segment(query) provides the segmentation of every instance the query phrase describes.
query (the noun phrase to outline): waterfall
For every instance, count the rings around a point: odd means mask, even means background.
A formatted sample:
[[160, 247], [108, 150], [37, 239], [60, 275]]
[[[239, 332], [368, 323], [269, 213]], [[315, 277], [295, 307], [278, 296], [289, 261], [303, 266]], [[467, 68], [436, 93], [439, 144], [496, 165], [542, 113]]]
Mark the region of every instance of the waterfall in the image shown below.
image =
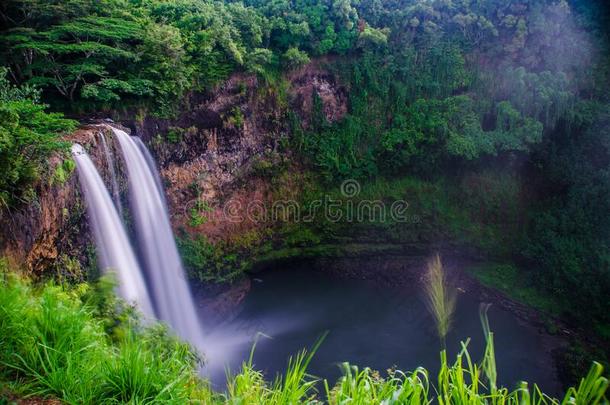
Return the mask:
[[131, 207], [141, 254], [144, 260], [154, 306], [160, 319], [166, 322], [182, 337], [200, 349], [203, 340], [201, 328], [173, 235], [168, 215], [163, 189], [152, 158], [142, 142], [119, 129], [112, 128], [121, 148], [129, 181]]
[[97, 248], [98, 259], [100, 267], [104, 270], [111, 269], [117, 272], [119, 294], [128, 302], [134, 304], [148, 317], [154, 316], [153, 308], [147, 291], [145, 282], [128, 239], [127, 235], [120, 218], [107, 189], [93, 163], [83, 148], [76, 143], [72, 148], [72, 154], [76, 163], [80, 184], [84, 194], [91, 227]]
[[102, 148], [105, 156], [107, 167], [108, 165], [110, 175], [112, 196], [114, 201], [120, 217], [122, 217], [122, 208], [119, 194], [119, 190], [117, 178], [115, 169], [113, 156], [111, 151], [107, 144], [106, 138], [103, 132], [100, 132], [99, 135], [101, 140]]
[[138, 147], [143, 155], [148, 165], [150, 170], [153, 174], [159, 193], [163, 201], [164, 205], [164, 210], [167, 211], [167, 207], [165, 199], [164, 190], [158, 170], [152, 155], [141, 139], [140, 137], [135, 136], [131, 138], [136, 142]]

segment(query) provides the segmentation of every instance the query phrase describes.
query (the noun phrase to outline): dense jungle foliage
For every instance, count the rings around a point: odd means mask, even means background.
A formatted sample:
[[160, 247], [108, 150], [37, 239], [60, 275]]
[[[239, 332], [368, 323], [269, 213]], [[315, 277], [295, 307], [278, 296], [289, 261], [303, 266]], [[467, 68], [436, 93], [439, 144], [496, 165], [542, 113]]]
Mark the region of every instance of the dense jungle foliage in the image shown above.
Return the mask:
[[[479, 248], [518, 272], [513, 278], [559, 303], [553, 307], [561, 317], [575, 323], [607, 342], [610, 337], [610, 89], [609, 12], [604, 0], [477, 0], [271, 0], [4, 0], [0, 7], [0, 202], [3, 210], [13, 210], [36, 198], [32, 187], [47, 168], [46, 159], [52, 151], [64, 149], [60, 136], [76, 128], [75, 119], [116, 110], [171, 119], [189, 106], [190, 95], [210, 91], [236, 71], [257, 74], [263, 84], [273, 85], [285, 74], [317, 58], [334, 71], [348, 91], [349, 111], [339, 122], [327, 123], [320, 98], [315, 96], [311, 125], [303, 125], [290, 110], [283, 118], [292, 131], [287, 149], [315, 178], [319, 190], [339, 184], [345, 179], [358, 179], [364, 185], [381, 181], [390, 195], [399, 189], [413, 191], [423, 206], [429, 200], [440, 201], [439, 222], [458, 230], [477, 227]], [[204, 240], [182, 242], [191, 252], [184, 262], [215, 269], [217, 252]], [[511, 231], [493, 227], [508, 206], [519, 210], [510, 213]], [[514, 187], [497, 187], [508, 177]], [[458, 207], [469, 215], [457, 216]], [[202, 279], [222, 278], [207, 274]]]

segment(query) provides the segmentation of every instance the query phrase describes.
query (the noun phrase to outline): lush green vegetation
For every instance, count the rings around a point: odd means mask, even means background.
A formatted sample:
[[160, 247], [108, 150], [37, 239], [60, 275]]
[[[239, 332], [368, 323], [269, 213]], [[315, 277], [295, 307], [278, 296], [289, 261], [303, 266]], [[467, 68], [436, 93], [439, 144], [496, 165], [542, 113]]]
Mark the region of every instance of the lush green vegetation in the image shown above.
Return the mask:
[[[28, 85], [17, 87], [10, 84], [6, 76], [8, 71], [4, 68], [0, 68], [0, 205], [3, 210], [13, 206], [22, 201], [31, 199], [33, 195], [32, 185], [37, 180], [46, 160], [52, 151], [59, 149], [62, 145], [58, 135], [75, 129], [75, 122], [63, 118], [62, 114], [45, 112], [46, 106], [40, 102], [40, 92]], [[59, 170], [70, 168], [61, 166]]]
[[190, 270], [190, 274], [192, 278], [201, 282], [230, 282], [242, 275], [244, 271], [249, 270], [250, 261], [243, 257], [244, 255], [239, 253], [253, 254], [251, 250], [245, 249], [245, 252], [240, 252], [240, 246], [233, 245], [229, 248], [225, 243], [211, 244], [204, 235], [194, 238], [186, 236], [178, 238], [178, 246], [184, 259], [186, 267]]
[[[6, 0], [0, 8], [0, 188], [0, 210], [15, 209], [35, 199], [35, 185], [43, 176], [53, 183], [65, 181], [73, 166], [69, 160], [51, 170], [47, 158], [64, 147], [60, 137], [75, 128], [75, 122], [63, 117], [116, 112], [172, 118], [189, 107], [190, 95], [210, 91], [236, 71], [258, 75], [260, 86], [276, 89], [282, 124], [290, 130], [290, 141], [279, 148], [307, 174], [276, 170], [275, 162], [259, 168], [263, 177], [302, 176], [299, 202], [306, 205], [326, 194], [337, 200], [408, 200], [413, 221], [333, 222], [321, 218], [307, 224], [284, 222], [272, 229], [256, 230], [214, 244], [204, 237], [181, 236], [179, 243], [192, 274], [202, 282], [233, 280], [258, 262], [296, 256], [354, 254], [361, 235], [383, 247], [438, 242], [484, 254], [499, 265], [478, 267], [472, 271], [484, 283], [609, 341], [610, 240], [610, 79], [609, 14], [603, 0], [443, 1], [393, 0], [242, 0]], [[106, 397], [109, 401], [182, 400], [193, 395], [212, 395], [202, 387], [194, 388], [193, 360], [185, 348], [170, 339], [159, 349], [155, 333], [124, 322], [108, 334], [109, 317], [99, 317], [87, 300], [89, 292], [66, 292], [55, 286], [33, 295], [34, 288], [11, 280], [5, 292], [32, 311], [4, 314], [11, 336], [2, 332], [4, 377], [24, 379], [28, 393], [56, 396], [75, 403]], [[314, 94], [312, 118], [302, 121], [286, 104], [284, 74], [316, 58], [337, 77], [348, 93], [348, 112], [340, 121], [327, 122], [321, 97]], [[346, 368], [346, 377], [334, 388], [327, 389], [330, 403], [379, 401], [399, 391], [409, 398], [428, 398], [434, 394], [424, 370], [380, 380], [375, 373]], [[314, 394], [302, 374], [308, 358], [297, 357], [286, 378], [269, 386], [250, 364], [236, 377], [225, 400], [284, 402], [291, 398], [300, 401]], [[468, 368], [446, 366], [437, 395], [477, 395], [477, 373], [465, 352]], [[358, 179], [363, 188], [357, 197], [347, 199], [336, 190], [344, 179]], [[192, 228], [205, 223], [207, 206], [196, 206], [189, 217]], [[143, 368], [147, 361], [159, 369], [155, 379], [135, 382]], [[180, 143], [185, 129], [171, 126], [165, 137], [169, 146]], [[227, 115], [227, 124], [242, 128], [245, 114], [236, 108]], [[524, 398], [525, 392], [487, 391], [491, 402], [496, 395]], [[470, 379], [465, 392], [452, 391], [465, 372]], [[55, 332], [51, 320], [82, 326]], [[6, 299], [2, 311], [20, 310]], [[141, 351], [135, 350], [135, 335], [144, 342]], [[102, 358], [104, 367], [95, 369], [90, 366]]]
[[[357, 11], [349, 2], [305, 2], [293, 4], [287, 0], [270, 4], [266, 2], [194, 1], [187, 0], [155, 1], [123, 0], [45, 2], [12, 0], [3, 4], [0, 14], [6, 27], [1, 39], [3, 46], [0, 61], [9, 67], [14, 81], [29, 83], [43, 88], [48, 98], [72, 111], [96, 111], [122, 107], [146, 107], [161, 115], [172, 115], [180, 106], [179, 99], [189, 91], [205, 89], [228, 77], [236, 69], [267, 75], [275, 69], [296, 67], [308, 61], [309, 57], [335, 52], [344, 54], [356, 48], [358, 40]], [[364, 37], [374, 35], [376, 30], [369, 26]]]
[[514, 300], [530, 307], [535, 308], [551, 316], [559, 317], [566, 309], [561, 307], [564, 303], [550, 295], [542, 293], [526, 279], [523, 278], [521, 272], [512, 264], [490, 263], [488, 264], [473, 266], [467, 269], [472, 274], [483, 284], [490, 287], [495, 288]]
[[[121, 306], [111, 294], [112, 283], [104, 280], [97, 284], [66, 287], [50, 284], [37, 287], [4, 271], [0, 283], [0, 381], [4, 386], [2, 395], [33, 396], [45, 398], [57, 398], [67, 403], [81, 404], [96, 403], [206, 403], [282, 404], [317, 403], [342, 404], [347, 402], [360, 404], [381, 403], [428, 403], [434, 399], [442, 403], [470, 404], [491, 403], [547, 404], [560, 403], [524, 383], [513, 391], [497, 386], [492, 333], [488, 332], [488, 345], [482, 361], [478, 363], [471, 358], [465, 342], [454, 363], [449, 363], [445, 352], [441, 351], [441, 364], [437, 383], [423, 367], [410, 373], [391, 369], [386, 377], [373, 370], [343, 364], [343, 376], [333, 385], [308, 374], [307, 367], [317, 347], [299, 353], [289, 360], [285, 374], [269, 383], [261, 372], [256, 370], [251, 356], [238, 373], [230, 377], [226, 394], [214, 393], [196, 374], [197, 357], [187, 346], [168, 335], [166, 329], [154, 325], [142, 326], [133, 312]], [[576, 388], [570, 388], [561, 403], [596, 404], [605, 401], [608, 382], [600, 365], [594, 364], [589, 373]]]
[[[319, 99], [314, 105], [317, 116], [310, 128], [296, 128], [296, 144], [308, 162], [332, 184], [346, 178], [397, 178], [408, 172], [446, 187], [438, 201], [453, 201], [461, 193], [462, 199], [450, 205], [467, 214], [461, 225], [450, 210], [442, 210], [436, 219], [457, 226], [463, 240], [478, 223], [481, 237], [470, 239], [470, 245], [531, 270], [524, 273], [531, 283], [563, 302], [564, 314], [581, 323], [607, 324], [609, 312], [605, 292], [610, 286], [607, 224], [610, 153], [608, 146], [608, 98], [598, 90], [608, 87], [607, 64], [607, 35], [602, 28], [608, 12], [595, 3], [529, 2], [521, 9], [491, 1], [475, 5], [398, 3], [389, 5], [360, 4], [359, 14], [372, 24], [390, 28], [384, 47], [364, 50], [359, 58], [336, 64], [349, 86], [350, 110], [345, 119], [331, 125], [324, 120]], [[511, 191], [497, 188], [498, 180], [507, 187], [515, 183]], [[492, 173], [505, 172], [502, 180]], [[476, 206], [486, 208], [476, 215]], [[452, 191], [456, 186], [462, 189], [459, 194]], [[499, 227], [504, 218], [510, 221]]]
[[195, 356], [189, 347], [169, 336], [163, 327], [142, 328], [128, 311], [121, 312], [111, 292], [112, 285], [102, 280], [98, 286], [83, 285], [67, 288], [51, 284], [35, 287], [13, 275], [3, 272], [0, 287], [0, 332], [2, 344], [0, 354], [0, 377], [15, 394], [59, 398], [68, 403], [105, 403], [182, 402], [195, 397], [196, 389]]

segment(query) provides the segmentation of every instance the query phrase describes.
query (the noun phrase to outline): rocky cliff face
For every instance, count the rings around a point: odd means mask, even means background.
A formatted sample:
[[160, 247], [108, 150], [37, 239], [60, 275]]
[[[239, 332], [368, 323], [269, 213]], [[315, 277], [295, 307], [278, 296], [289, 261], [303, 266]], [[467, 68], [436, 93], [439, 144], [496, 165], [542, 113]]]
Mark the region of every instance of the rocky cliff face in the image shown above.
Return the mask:
[[[36, 197], [26, 205], [17, 210], [2, 213], [0, 224], [3, 230], [0, 234], [0, 254], [17, 266], [34, 275], [57, 272], [58, 276], [79, 277], [76, 261], [87, 265], [92, 253], [87, 222], [84, 214], [86, 209], [82, 200], [77, 177], [74, 170], [64, 179], [58, 179], [55, 174], [63, 161], [70, 158], [67, 153], [58, 153], [50, 158], [47, 171], [35, 187]], [[102, 125], [84, 125], [64, 140], [70, 143], [79, 143], [88, 150], [92, 159], [104, 177], [108, 176], [107, 165], [100, 148], [100, 136], [110, 130]]]
[[[290, 135], [286, 117], [293, 110], [305, 125], [309, 124], [313, 94], [318, 93], [323, 103], [324, 113], [329, 121], [339, 120], [347, 111], [347, 92], [324, 67], [324, 62], [315, 61], [289, 74], [278, 84], [261, 83], [254, 75], [236, 74], [210, 93], [194, 95], [190, 99], [190, 107], [174, 120], [164, 120], [147, 117], [139, 119], [129, 116], [120, 117], [119, 122], [144, 140], [156, 156], [165, 185], [174, 228], [193, 234], [204, 234], [214, 240], [256, 225], [252, 223], [236, 224], [226, 220], [222, 203], [232, 198], [246, 201], [269, 198], [267, 191], [270, 179], [259, 176], [253, 181], [251, 174], [261, 159], [271, 156], [270, 165], [276, 160], [279, 143]], [[0, 234], [0, 253], [32, 274], [48, 274], [49, 270], [68, 273], [74, 258], [86, 265], [93, 260], [93, 251], [77, 177], [75, 171], [62, 183], [53, 180], [54, 169], [68, 156], [57, 155], [50, 160], [49, 171], [36, 186], [36, 199], [20, 209], [3, 215], [0, 221], [3, 230]], [[98, 122], [83, 126], [65, 140], [80, 143], [86, 148], [103, 175], [107, 177], [107, 167], [100, 145], [99, 135], [104, 132], [113, 145], [109, 123]], [[193, 221], [193, 215], [205, 214], [205, 220]]]
[[262, 83], [253, 75], [236, 74], [211, 93], [192, 97], [191, 108], [174, 121], [147, 118], [141, 121], [130, 120], [125, 123], [149, 144], [157, 158], [165, 185], [173, 223], [176, 231], [194, 235], [203, 234], [211, 240], [225, 239], [261, 225], [249, 221], [245, 212], [236, 213], [245, 220], [237, 222], [227, 220], [226, 201], [238, 202], [239, 209], [245, 210], [249, 201], [266, 201], [272, 198], [269, 188], [270, 177], [252, 175], [262, 164], [273, 165], [290, 158], [279, 145], [289, 137], [288, 114], [293, 111], [306, 127], [310, 121], [314, 92], [320, 96], [327, 120], [333, 122], [343, 117], [347, 111], [347, 91], [325, 67], [326, 61], [315, 61], [293, 72], [277, 83]]

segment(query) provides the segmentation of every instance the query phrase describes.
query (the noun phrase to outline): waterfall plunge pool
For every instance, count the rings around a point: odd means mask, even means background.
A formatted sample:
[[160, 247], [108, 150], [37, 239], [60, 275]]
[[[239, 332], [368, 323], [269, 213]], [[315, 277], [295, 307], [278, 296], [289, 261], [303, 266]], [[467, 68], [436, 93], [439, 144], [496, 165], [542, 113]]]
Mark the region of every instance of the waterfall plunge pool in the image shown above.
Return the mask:
[[[439, 360], [440, 343], [436, 336], [433, 321], [427, 310], [420, 282], [376, 285], [352, 276], [367, 268], [372, 279], [383, 279], [387, 260], [379, 256], [377, 265], [368, 266], [356, 260], [347, 269], [352, 278], [336, 279], [307, 265], [286, 265], [279, 270], [263, 272], [254, 281], [252, 290], [232, 317], [214, 325], [206, 321], [205, 308], [200, 308], [199, 315], [191, 298], [173, 239], [161, 183], [152, 157], [142, 142], [119, 129], [110, 127], [120, 144], [128, 172], [131, 206], [134, 213], [139, 249], [149, 277], [146, 288], [135, 253], [131, 248], [120, 216], [121, 204], [118, 199], [113, 200], [94, 164], [80, 145], [74, 145], [72, 150], [87, 203], [89, 218], [98, 249], [101, 268], [119, 268], [119, 292], [128, 301], [137, 303], [143, 312], [153, 316], [152, 301], [156, 304], [157, 315], [166, 322], [183, 338], [203, 350], [207, 362], [203, 370], [218, 389], [225, 385], [225, 369], [236, 371], [247, 358], [255, 341], [259, 337], [254, 359], [255, 368], [264, 370], [269, 380], [285, 369], [288, 358], [303, 348], [311, 346], [322, 334], [329, 332], [308, 369], [311, 374], [334, 382], [340, 376], [339, 365], [345, 362], [382, 371], [394, 366], [407, 372], [424, 365], [432, 374], [430, 379], [434, 382]], [[520, 321], [511, 313], [492, 306], [489, 316], [495, 339], [500, 384], [513, 388], [520, 378], [538, 383], [544, 391], [553, 394], [558, 391], [549, 337]], [[478, 318], [480, 302], [472, 294], [464, 293], [459, 297], [453, 328], [447, 338], [449, 359], [453, 358], [464, 340], [471, 338], [469, 350], [475, 360], [483, 355], [485, 341]], [[114, 161], [102, 132], [107, 165], [113, 167]], [[414, 272], [406, 266], [393, 276]], [[114, 196], [117, 190], [116, 180], [112, 182]]]
[[[412, 371], [419, 366], [424, 366], [431, 372], [430, 381], [436, 383], [441, 345], [436, 333], [434, 321], [427, 308], [425, 294], [419, 283], [397, 286], [382, 286], [362, 280], [337, 278], [302, 264], [261, 272], [253, 277], [251, 290], [232, 317], [215, 325], [206, 325], [206, 364], [204, 371], [217, 389], [222, 389], [226, 383], [225, 370], [236, 373], [243, 362], [248, 360], [253, 343], [257, 340], [253, 361], [255, 368], [263, 371], [268, 381], [286, 369], [288, 358], [303, 348], [311, 347], [324, 332], [329, 332], [316, 353], [307, 371], [314, 376], [328, 379], [331, 385], [341, 376], [339, 365], [346, 361], [361, 368], [367, 366], [384, 374], [386, 369], [395, 366], [402, 371]], [[535, 327], [520, 320], [512, 313], [493, 304], [487, 313], [494, 338], [499, 384], [513, 389], [520, 380], [538, 384], [544, 392], [557, 395], [562, 391], [556, 376], [556, 367], [551, 350], [558, 345], [554, 338]], [[474, 361], [480, 361], [484, 355], [485, 340], [479, 317], [480, 300], [469, 292], [459, 293], [452, 328], [447, 337], [448, 361], [452, 363], [460, 348], [460, 342], [470, 338], [468, 349]]]

